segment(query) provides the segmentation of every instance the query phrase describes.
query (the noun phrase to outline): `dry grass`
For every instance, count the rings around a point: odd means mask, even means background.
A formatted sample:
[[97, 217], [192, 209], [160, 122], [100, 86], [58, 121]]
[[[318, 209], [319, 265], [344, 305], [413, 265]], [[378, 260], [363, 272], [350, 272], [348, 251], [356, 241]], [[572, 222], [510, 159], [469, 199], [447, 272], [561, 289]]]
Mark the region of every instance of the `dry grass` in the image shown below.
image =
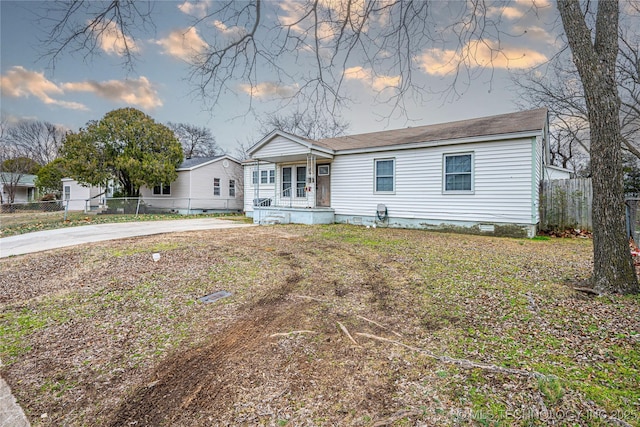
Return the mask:
[[[564, 282], [588, 276], [591, 267], [590, 240], [531, 241], [401, 230], [369, 229], [338, 225], [310, 227], [292, 225], [154, 236], [92, 245], [0, 260], [0, 344], [1, 370], [34, 425], [134, 425], [163, 426], [248, 425], [542, 425], [638, 425], [640, 402], [640, 300], [636, 297], [586, 298], [575, 294]], [[198, 296], [224, 289], [234, 294], [213, 304], [196, 303]], [[154, 252], [162, 254], [159, 263], [151, 259]]]

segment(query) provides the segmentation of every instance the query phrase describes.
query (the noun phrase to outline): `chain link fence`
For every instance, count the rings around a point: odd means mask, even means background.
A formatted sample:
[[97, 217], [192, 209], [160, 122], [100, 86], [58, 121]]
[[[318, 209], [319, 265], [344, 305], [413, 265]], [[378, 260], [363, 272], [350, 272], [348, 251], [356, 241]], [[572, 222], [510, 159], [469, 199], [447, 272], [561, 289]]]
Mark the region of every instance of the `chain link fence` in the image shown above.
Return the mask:
[[29, 213], [52, 212], [56, 212], [65, 210], [65, 203], [60, 200], [55, 200], [51, 201], [34, 201], [30, 202], [8, 203], [1, 204], [0, 213]]

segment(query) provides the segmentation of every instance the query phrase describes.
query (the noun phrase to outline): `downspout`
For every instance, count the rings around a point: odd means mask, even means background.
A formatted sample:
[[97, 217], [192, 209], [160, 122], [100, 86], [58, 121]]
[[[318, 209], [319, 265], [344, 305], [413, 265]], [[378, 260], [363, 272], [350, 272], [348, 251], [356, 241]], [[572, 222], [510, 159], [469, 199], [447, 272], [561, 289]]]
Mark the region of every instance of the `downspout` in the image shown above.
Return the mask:
[[537, 171], [538, 167], [537, 156], [537, 137], [531, 137], [531, 156], [532, 154], [531, 171], [531, 223], [534, 227], [537, 223], [536, 219], [537, 215], [537, 210], [539, 207], [537, 202], [539, 199], [538, 193], [539, 189], [538, 190], [539, 184], [537, 178]]

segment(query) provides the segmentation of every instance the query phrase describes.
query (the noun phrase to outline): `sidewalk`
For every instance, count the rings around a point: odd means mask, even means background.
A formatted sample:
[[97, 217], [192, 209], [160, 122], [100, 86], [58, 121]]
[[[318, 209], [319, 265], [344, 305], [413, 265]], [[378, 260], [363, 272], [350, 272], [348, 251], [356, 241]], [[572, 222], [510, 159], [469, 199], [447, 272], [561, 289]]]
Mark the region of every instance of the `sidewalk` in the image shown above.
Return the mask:
[[194, 219], [137, 222], [90, 225], [63, 228], [36, 232], [2, 238], [0, 238], [0, 258], [13, 256], [88, 243], [132, 237], [176, 232], [248, 227], [256, 226], [253, 224], [239, 223], [228, 220], [213, 218], [200, 218]]
[[4, 379], [0, 378], [0, 427], [29, 427], [30, 425], [21, 407], [17, 403], [15, 398], [12, 394], [10, 388]]

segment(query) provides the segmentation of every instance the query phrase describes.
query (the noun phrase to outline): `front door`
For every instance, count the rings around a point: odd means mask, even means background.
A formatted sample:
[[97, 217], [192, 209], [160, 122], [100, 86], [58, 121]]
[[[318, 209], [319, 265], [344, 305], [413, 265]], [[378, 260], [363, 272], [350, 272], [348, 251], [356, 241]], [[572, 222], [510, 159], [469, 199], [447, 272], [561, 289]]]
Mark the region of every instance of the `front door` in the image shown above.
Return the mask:
[[316, 182], [316, 205], [320, 207], [330, 207], [330, 164], [323, 164], [317, 165]]

